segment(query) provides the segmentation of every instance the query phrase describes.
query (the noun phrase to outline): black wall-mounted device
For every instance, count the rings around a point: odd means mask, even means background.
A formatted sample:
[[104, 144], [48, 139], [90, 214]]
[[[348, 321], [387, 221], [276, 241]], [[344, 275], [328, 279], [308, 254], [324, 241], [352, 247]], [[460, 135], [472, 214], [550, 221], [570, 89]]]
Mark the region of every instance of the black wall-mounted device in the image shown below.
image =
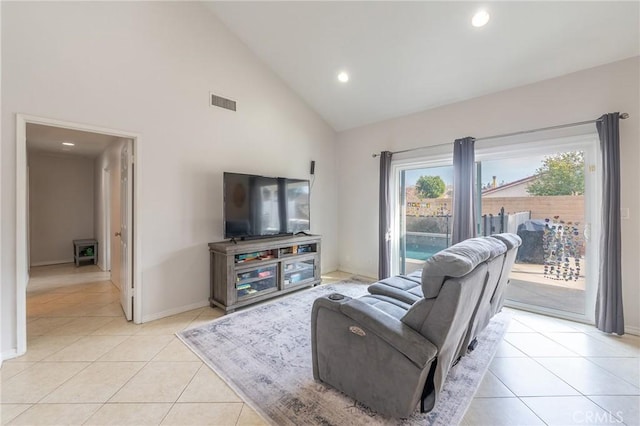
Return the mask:
[[315, 174], [315, 161], [312, 160], [310, 166], [310, 174], [313, 175]]

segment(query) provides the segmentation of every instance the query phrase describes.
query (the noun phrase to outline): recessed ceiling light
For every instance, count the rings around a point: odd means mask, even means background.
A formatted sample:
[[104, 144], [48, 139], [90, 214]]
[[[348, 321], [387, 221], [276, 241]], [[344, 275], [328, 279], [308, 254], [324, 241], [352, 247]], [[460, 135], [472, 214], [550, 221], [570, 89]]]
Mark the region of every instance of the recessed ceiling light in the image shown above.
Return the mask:
[[342, 71], [344, 72], [340, 72], [337, 77], [340, 82], [344, 83], [348, 82], [349, 78], [349, 76], [346, 72]]
[[486, 10], [482, 9], [484, 10], [480, 10], [473, 16], [472, 21], [472, 25], [475, 27], [481, 27], [487, 24], [490, 18], [489, 14]]
[[69, 146], [75, 146], [75, 144], [70, 142], [62, 142], [62, 145]]

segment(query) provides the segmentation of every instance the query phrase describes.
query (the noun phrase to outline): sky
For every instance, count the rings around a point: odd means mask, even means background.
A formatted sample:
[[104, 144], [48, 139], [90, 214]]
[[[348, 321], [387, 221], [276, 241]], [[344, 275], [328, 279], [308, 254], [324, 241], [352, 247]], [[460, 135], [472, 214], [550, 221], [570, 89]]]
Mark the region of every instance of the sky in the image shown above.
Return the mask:
[[[536, 170], [540, 167], [545, 156], [541, 155], [522, 158], [485, 161], [482, 162], [482, 185], [492, 181], [492, 177], [496, 176], [497, 182], [509, 183], [520, 179], [534, 175]], [[444, 180], [446, 185], [453, 185], [453, 170], [452, 166], [445, 166], [443, 167], [437, 167], [408, 170], [405, 175], [407, 186], [413, 186], [421, 175], [439, 176]]]

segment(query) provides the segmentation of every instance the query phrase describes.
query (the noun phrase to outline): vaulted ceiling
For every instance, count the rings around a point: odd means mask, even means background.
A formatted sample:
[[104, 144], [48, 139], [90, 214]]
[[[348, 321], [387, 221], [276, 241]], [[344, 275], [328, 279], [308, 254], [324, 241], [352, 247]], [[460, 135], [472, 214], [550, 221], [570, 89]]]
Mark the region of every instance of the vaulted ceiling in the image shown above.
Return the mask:
[[[640, 2], [522, 2], [518, 1], [482, 3], [450, 1], [444, 2], [408, 2], [392, 1], [370, 2], [282, 2], [261, 1], [257, 2], [206, 2], [207, 6], [295, 91], [335, 129], [339, 131], [543, 80], [627, 58], [640, 55]], [[476, 28], [471, 25], [471, 18], [481, 6], [492, 16], [487, 26]], [[348, 71], [350, 78], [347, 83], [338, 82], [337, 76], [340, 71]]]

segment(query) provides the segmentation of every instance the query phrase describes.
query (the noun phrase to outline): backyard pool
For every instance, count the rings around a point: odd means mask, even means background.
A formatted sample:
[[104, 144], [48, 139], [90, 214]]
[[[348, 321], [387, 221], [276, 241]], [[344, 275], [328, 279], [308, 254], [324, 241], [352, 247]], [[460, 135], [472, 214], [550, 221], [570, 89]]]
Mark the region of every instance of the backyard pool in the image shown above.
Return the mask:
[[424, 261], [428, 259], [436, 253], [442, 249], [430, 247], [429, 248], [419, 249], [408, 249], [407, 247], [406, 254], [406, 258], [411, 259]]

